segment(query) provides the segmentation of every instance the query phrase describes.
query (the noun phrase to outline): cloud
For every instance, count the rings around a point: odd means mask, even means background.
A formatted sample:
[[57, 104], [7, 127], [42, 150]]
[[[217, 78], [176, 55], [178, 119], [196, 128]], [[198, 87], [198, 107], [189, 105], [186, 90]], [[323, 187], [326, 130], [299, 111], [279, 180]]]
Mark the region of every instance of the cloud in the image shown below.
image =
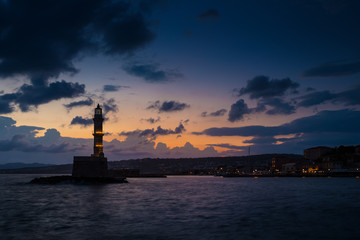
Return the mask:
[[266, 110], [266, 114], [270, 115], [283, 114], [288, 115], [294, 113], [296, 109], [295, 106], [290, 103], [284, 101], [283, 99], [279, 98], [271, 98], [262, 101], [258, 107], [258, 110], [256, 111], [261, 111], [259, 108], [260, 105], [260, 107], [262, 110], [261, 106], [266, 106], [264, 105], [270, 106], [273, 108], [267, 111]]
[[80, 125], [84, 127], [85, 127], [89, 126], [93, 124], [93, 120], [89, 118], [84, 118], [80, 116], [75, 116], [77, 117], [73, 118], [70, 124], [71, 125]]
[[[111, 19], [111, 21], [101, 22], [100, 23], [98, 28], [95, 29], [98, 31], [102, 31], [102, 27], [105, 27], [106, 31], [103, 34], [103, 38], [105, 45], [105, 52], [108, 54], [121, 54], [133, 51], [139, 48], [144, 46], [150, 42], [155, 39], [155, 34], [150, 31], [144, 18], [139, 12], [135, 14], [129, 15], [115, 16], [119, 14], [117, 14], [113, 17], [120, 17], [120, 19]], [[116, 12], [113, 9], [112, 12]]]
[[248, 80], [247, 85], [239, 90], [238, 89], [234, 89], [235, 92], [237, 92], [238, 96], [242, 96], [248, 93], [251, 99], [255, 99], [275, 97], [282, 96], [287, 92], [285, 91], [291, 90], [292, 92], [296, 92], [296, 90], [299, 86], [299, 84], [293, 81], [288, 78], [280, 79], [271, 79], [266, 76], [257, 76], [252, 79]]
[[338, 77], [352, 75], [356, 74], [360, 72], [360, 61], [352, 61], [354, 62], [346, 61], [336, 61], [332, 62], [329, 62], [309, 69], [303, 72], [302, 76], [305, 77]]
[[228, 148], [226, 149], [238, 150], [242, 151], [248, 147], [244, 146], [239, 146], [226, 143], [223, 143], [219, 144], [207, 144], [207, 146], [215, 147]]
[[205, 149], [201, 150], [195, 147], [190, 143], [188, 142], [187, 141], [183, 147], [175, 147], [170, 151], [163, 155], [163, 157], [182, 158], [187, 157], [185, 158], [193, 157], [191, 158], [202, 157], [213, 157], [221, 155], [212, 147], [206, 147]]
[[149, 123], [153, 124], [160, 121], [160, 117], [156, 118], [158, 119], [153, 118], [141, 119], [141, 121], [145, 121]]
[[244, 144], [251, 144], [252, 152], [257, 154], [268, 153], [301, 153], [304, 149], [320, 145], [332, 146], [347, 145], [358, 145], [359, 141], [360, 127], [357, 120], [360, 119], [360, 111], [345, 109], [334, 111], [323, 111], [312, 116], [300, 118], [285, 124], [277, 126], [251, 126], [231, 128], [210, 128], [200, 132], [193, 132], [197, 135], [202, 134], [210, 136], [232, 136], [251, 137], [253, 138], [243, 141]]
[[206, 112], [201, 113], [201, 116], [204, 117], [210, 117], [208, 116], [213, 117], [224, 116], [227, 112], [227, 110], [225, 109], [222, 109], [218, 110], [214, 112], [209, 113], [209, 114]]
[[85, 93], [85, 85], [77, 83], [73, 83], [62, 80], [43, 85], [33, 85], [25, 84], [20, 87], [17, 92], [13, 93], [7, 93], [0, 96], [0, 103], [7, 104], [11, 109], [10, 104], [18, 104], [20, 109], [25, 112], [30, 110], [30, 107], [36, 107], [41, 104], [47, 103], [52, 101], [64, 98], [72, 98], [77, 97]]
[[104, 85], [103, 87], [103, 91], [106, 92], [115, 92], [123, 88], [129, 88], [128, 86], [112, 85]]
[[[61, 142], [62, 138], [57, 130], [53, 129], [48, 129], [43, 137], [36, 137], [35, 134], [40, 130], [45, 130], [41, 127], [29, 126], [15, 126], [16, 122], [12, 118], [4, 117], [0, 117], [0, 150], [5, 157], [6, 152], [10, 152], [9, 159], [15, 155], [14, 152], [23, 152], [27, 154], [32, 153], [61, 153], [68, 152], [72, 153], [83, 148], [82, 145], [66, 143], [62, 141]], [[29, 155], [24, 155], [22, 159], [27, 159]]]
[[205, 20], [218, 19], [220, 16], [219, 12], [217, 11], [219, 10], [213, 9], [207, 9], [206, 11], [202, 13], [197, 16], [198, 20]]
[[356, 111], [347, 109], [334, 111], [322, 111], [312, 116], [300, 118], [288, 123], [282, 125], [269, 127], [263, 126], [250, 126], [234, 128], [210, 128], [196, 134], [202, 134], [210, 136], [240, 136], [244, 137], [253, 136], [259, 136], [264, 137], [282, 135], [305, 133], [334, 133], [332, 134], [341, 133], [360, 133], [360, 126], [358, 123], [358, 119], [360, 119], [360, 111]]
[[60, 153], [77, 151], [83, 149], [83, 147], [77, 147], [72, 145], [68, 143], [63, 143], [47, 145], [32, 142], [31, 139], [28, 138], [24, 135], [16, 135], [11, 138], [12, 139], [6, 140], [0, 140], [0, 152], [4, 152], [17, 151], [28, 153], [41, 153], [39, 152], [48, 153]]
[[0, 150], [1, 152], [6, 151], [12, 151], [14, 150], [26, 152], [35, 152], [41, 150], [41, 145], [34, 145], [25, 140], [26, 135], [15, 135], [9, 140], [0, 140]]
[[42, 1], [33, 2], [23, 1], [0, 1], [0, 78], [8, 78], [16, 76], [24, 76], [30, 79], [31, 83], [22, 85], [16, 92], [0, 95], [0, 113], [10, 113], [15, 110], [14, 105], [18, 104], [22, 111], [27, 111], [39, 105], [64, 98], [73, 98], [79, 96], [85, 92], [85, 86], [81, 84], [58, 81], [49, 83], [50, 78], [57, 78], [61, 73], [74, 75], [80, 70], [75, 67], [74, 62], [86, 56], [97, 54], [110, 55], [128, 55], [139, 49], [143, 48], [155, 38], [155, 34], [151, 31], [149, 21], [144, 17], [149, 15], [156, 4], [147, 4], [146, 13], [143, 5], [132, 1], [112, 1], [100, 0], [78, 1], [65, 0], [52, 2]]
[[14, 126], [16, 123], [16, 121], [9, 117], [1, 116], [0, 117], [0, 129], [3, 128], [8, 128]]
[[241, 99], [235, 103], [231, 105], [231, 108], [229, 112], [228, 119], [231, 123], [232, 122], [238, 121], [243, 119], [245, 114], [249, 114], [253, 111], [247, 107], [249, 106], [243, 101], [245, 100]]
[[164, 129], [160, 126], [157, 127], [157, 129], [152, 128], [152, 129], [139, 130], [124, 132], [126, 131], [119, 133], [119, 136], [136, 136], [149, 138], [154, 139], [159, 135], [165, 135], [180, 134], [187, 130], [186, 129], [182, 123], [180, 123], [179, 126], [174, 129], [175, 130], [169, 129]]
[[93, 104], [93, 100], [89, 98], [88, 99], [79, 101], [75, 101], [68, 104], [64, 104], [65, 107], [69, 110], [70, 110], [75, 107], [87, 106], [91, 106]]
[[307, 87], [306, 90], [306, 92], [315, 91], [315, 89], [311, 87]]
[[117, 112], [118, 110], [118, 106], [116, 102], [115, 103], [115, 99], [112, 98], [108, 100], [103, 103], [102, 107], [104, 110], [104, 115], [105, 115], [111, 112]]
[[105, 144], [105, 148], [109, 149], [106, 153], [117, 156], [118, 160], [120, 155], [121, 159], [140, 158], [148, 157], [159, 158], [178, 158], [201, 157], [215, 157], [221, 155], [212, 147], [208, 147], [202, 150], [193, 146], [191, 143], [187, 142], [184, 146], [169, 148], [165, 143], [159, 142], [156, 145], [154, 141], [144, 140], [144, 137], [133, 136], [129, 136], [123, 141], [113, 140], [106, 146]]
[[6, 99], [6, 96], [5, 99], [0, 96], [0, 114], [4, 114], [11, 113], [14, 111], [14, 107], [12, 106], [10, 101]]
[[16, 135], [23, 135], [31, 137], [34, 137], [36, 133], [40, 130], [44, 130], [45, 129], [41, 127], [31, 126], [16, 126], [16, 121], [11, 118], [2, 116], [0, 116], [0, 139], [7, 139], [11, 138]]
[[337, 102], [341, 102], [348, 106], [355, 105], [359, 105], [360, 103], [360, 85], [356, 85], [358, 86], [355, 86], [351, 89], [341, 92], [338, 93], [334, 101]]
[[327, 101], [330, 100], [334, 99], [336, 96], [336, 94], [333, 94], [326, 90], [327, 91], [319, 91], [315, 92], [302, 96], [298, 97], [299, 100], [301, 100], [298, 104], [298, 106], [303, 107], [308, 107], [316, 105], [318, 105]]
[[[93, 138], [89, 132], [89, 138], [74, 138], [61, 136], [60, 132], [55, 129], [47, 129], [44, 136], [37, 137], [38, 130], [45, 130], [41, 127], [31, 126], [16, 126], [16, 121], [11, 118], [0, 116], [0, 150], [2, 155], [2, 159], [6, 159], [7, 162], [15, 162], [19, 159], [28, 163], [34, 162], [53, 163], [51, 164], [71, 163], [74, 156], [89, 156], [92, 152]], [[117, 160], [124, 160], [134, 158], [147, 158], [151, 157], [158, 158], [167, 158], [213, 157], [221, 155], [211, 147], [201, 150], [188, 143], [183, 146], [172, 148], [167, 147], [165, 143], [158, 142], [157, 145], [154, 141], [155, 136], [170, 134], [178, 135], [185, 131], [184, 127], [181, 122], [175, 129], [167, 129], [159, 128], [140, 135], [136, 133], [127, 135], [125, 141], [120, 141], [116, 139], [109, 141], [104, 140], [104, 151], [108, 159]], [[145, 131], [138, 130], [138, 133]]]
[[249, 108], [243, 99], [239, 100], [231, 106], [228, 120], [231, 122], [242, 120], [245, 114], [257, 113], [264, 112], [269, 115], [285, 114], [286, 115], [292, 114], [296, 112], [296, 106], [294, 102], [286, 101], [285, 98], [286, 94], [290, 92], [290, 93], [294, 94], [299, 92], [297, 90], [300, 85], [288, 78], [280, 79], [271, 79], [266, 76], [257, 76], [252, 79], [248, 80], [246, 86], [240, 89], [233, 89], [237, 96], [242, 96], [249, 95], [250, 99], [257, 99], [257, 106], [253, 108]]
[[172, 112], [181, 111], [185, 109], [190, 107], [191, 106], [185, 103], [181, 103], [176, 101], [165, 101], [161, 103], [160, 101], [157, 101], [155, 102], [146, 108], [147, 109], [154, 109], [158, 110], [159, 113], [166, 112]]
[[[107, 115], [113, 112], [117, 112], [118, 110], [118, 106], [114, 99], [112, 98], [107, 100], [103, 99], [102, 98], [103, 102], [101, 106], [103, 110], [103, 116], [105, 121], [109, 120], [109, 117], [108, 119]], [[71, 125], [80, 125], [84, 127], [86, 127], [93, 124], [93, 122], [91, 118], [84, 118], [80, 116], [77, 116], [73, 118], [70, 124]], [[87, 102], [87, 100], [83, 101], [81, 101], [68, 104], [72, 107], [80, 106], [90, 104], [90, 102]], [[87, 99], [91, 101], [91, 106], [93, 103], [93, 101], [91, 99]], [[90, 113], [93, 114], [93, 112]]]
[[152, 83], [167, 82], [173, 79], [180, 78], [184, 76], [180, 73], [174, 70], [163, 70], [159, 69], [159, 65], [155, 64], [150, 64], [130, 63], [132, 64], [127, 64], [123, 66], [123, 70], [129, 74], [141, 78], [147, 82]]
[[140, 9], [134, 3], [126, 1], [115, 1], [97, 0], [79, 1], [64, 0], [55, 2], [39, 1], [35, 2], [21, 1], [0, 1], [1, 24], [0, 29], [0, 60], [0, 74], [3, 78], [20, 74], [34, 77], [40, 74], [46, 78], [50, 76], [57, 76], [61, 73], [74, 73], [78, 71], [73, 64], [73, 60], [81, 56], [98, 52], [109, 55], [130, 53], [145, 46], [155, 38], [155, 34], [150, 30], [149, 25]]
[[331, 92], [327, 90], [323, 91], [318, 91], [307, 94], [296, 98], [296, 99], [301, 101], [298, 102], [298, 106], [303, 107], [309, 107], [317, 105], [331, 101], [333, 103], [342, 103], [347, 106], [349, 106], [360, 105], [360, 85], [357, 85], [351, 88], [351, 89], [336, 93], [331, 93]]

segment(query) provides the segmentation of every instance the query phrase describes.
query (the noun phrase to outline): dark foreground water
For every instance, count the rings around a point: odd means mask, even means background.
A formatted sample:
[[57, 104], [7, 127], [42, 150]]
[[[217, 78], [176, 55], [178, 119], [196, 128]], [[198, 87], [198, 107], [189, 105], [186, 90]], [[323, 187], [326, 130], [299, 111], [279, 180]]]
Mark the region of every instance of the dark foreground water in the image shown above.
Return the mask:
[[0, 175], [0, 239], [78, 239], [197, 239], [360, 239], [360, 179], [352, 178], [230, 178], [208, 177], [169, 177], [165, 179], [129, 179], [130, 184], [88, 185], [31, 185], [26, 183], [36, 176], [32, 175]]

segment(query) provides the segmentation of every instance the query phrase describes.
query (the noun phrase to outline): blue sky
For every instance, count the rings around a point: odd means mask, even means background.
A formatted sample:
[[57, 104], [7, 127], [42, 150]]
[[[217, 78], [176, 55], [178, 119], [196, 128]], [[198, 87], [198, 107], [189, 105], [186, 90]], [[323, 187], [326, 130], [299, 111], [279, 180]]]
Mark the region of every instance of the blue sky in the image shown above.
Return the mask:
[[[278, 152], [287, 153], [302, 153], [304, 148], [319, 145], [333, 146], [359, 144], [358, 130], [360, 95], [360, 33], [358, 28], [360, 3], [352, 0], [256, 1], [165, 1], [107, 1], [101, 0], [81, 1], [4, 1], [0, 2], [0, 132], [7, 133], [0, 136], [4, 162], [25, 161], [71, 163], [73, 155], [89, 155], [91, 151], [91, 117], [95, 106], [100, 102], [106, 113], [104, 154], [114, 160], [145, 157], [185, 157], [241, 155], [248, 154], [244, 149], [252, 148], [254, 154]], [[293, 130], [279, 131], [286, 126], [295, 126]], [[264, 134], [270, 129], [271, 135]], [[344, 122], [347, 128], [341, 127]]]

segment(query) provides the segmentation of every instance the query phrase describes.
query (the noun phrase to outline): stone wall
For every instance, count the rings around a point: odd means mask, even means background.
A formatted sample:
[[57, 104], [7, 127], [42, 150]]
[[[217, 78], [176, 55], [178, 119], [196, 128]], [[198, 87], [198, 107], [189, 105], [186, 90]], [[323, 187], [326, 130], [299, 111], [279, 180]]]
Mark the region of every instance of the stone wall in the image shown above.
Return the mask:
[[108, 171], [107, 158], [103, 157], [98, 157], [78, 156], [74, 156], [74, 158], [72, 174], [73, 177], [92, 177], [96, 178], [101, 177], [107, 177], [108, 175]]

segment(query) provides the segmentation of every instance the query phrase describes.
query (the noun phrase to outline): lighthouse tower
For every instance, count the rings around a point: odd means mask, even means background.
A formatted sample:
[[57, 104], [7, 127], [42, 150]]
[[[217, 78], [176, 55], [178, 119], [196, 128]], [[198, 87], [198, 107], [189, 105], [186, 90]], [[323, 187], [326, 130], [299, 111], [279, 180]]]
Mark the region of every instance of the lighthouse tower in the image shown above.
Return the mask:
[[93, 134], [94, 138], [94, 151], [93, 156], [96, 157], [104, 157], [103, 148], [103, 135], [104, 137], [103, 129], [102, 125], [104, 120], [102, 116], [102, 109], [101, 109], [99, 104], [98, 104], [96, 109], [95, 107], [95, 112], [93, 120], [94, 122], [94, 130]]
[[102, 115], [102, 110], [99, 104], [95, 109], [93, 120], [94, 124], [94, 130], [93, 134], [94, 138], [93, 154], [90, 156], [74, 156], [72, 176], [74, 177], [97, 178], [101, 178], [108, 177], [108, 171], [107, 158], [104, 157], [103, 146], [103, 135], [104, 137], [103, 128], [103, 123], [104, 119]]

